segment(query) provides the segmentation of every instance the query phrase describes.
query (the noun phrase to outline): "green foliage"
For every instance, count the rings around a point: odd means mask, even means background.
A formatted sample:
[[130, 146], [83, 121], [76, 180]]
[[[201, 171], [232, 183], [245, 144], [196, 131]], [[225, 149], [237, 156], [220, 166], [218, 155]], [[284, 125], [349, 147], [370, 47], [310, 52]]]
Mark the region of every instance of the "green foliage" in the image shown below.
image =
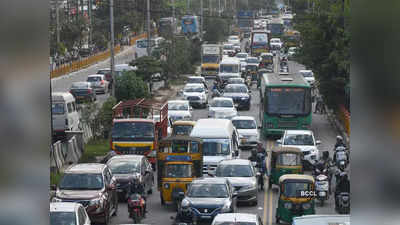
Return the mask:
[[96, 157], [104, 156], [110, 151], [110, 147], [109, 143], [107, 139], [100, 139], [98, 140], [92, 140], [85, 144], [85, 150], [80, 160], [79, 159], [79, 163], [92, 163], [96, 162]]
[[50, 185], [58, 185], [63, 175], [63, 173], [53, 172], [51, 172], [50, 175]]
[[116, 78], [115, 89], [115, 96], [118, 102], [120, 101], [140, 98], [149, 97], [149, 92], [147, 84], [139, 77], [138, 77], [134, 71], [130, 71], [128, 72], [124, 72], [121, 76], [117, 76]]
[[162, 72], [162, 69], [160, 61], [155, 58], [151, 56], [143, 56], [130, 62], [130, 65], [135, 66], [138, 68], [136, 72], [136, 75], [145, 81], [150, 81], [151, 79], [151, 75]]
[[75, 47], [81, 48], [82, 44], [83, 44], [84, 34], [86, 32], [87, 28], [87, 24], [85, 18], [81, 15], [80, 15], [72, 22], [67, 22], [63, 24], [62, 25], [60, 32], [60, 38], [63, 43], [68, 50], [72, 50], [74, 46]]
[[218, 18], [207, 18], [204, 25], [204, 29], [206, 32], [204, 35], [204, 41], [206, 41], [210, 43], [217, 43], [223, 41], [224, 41], [225, 37], [229, 35], [229, 27], [228, 22], [226, 19]]
[[103, 134], [107, 134], [111, 131], [112, 127], [112, 109], [117, 103], [117, 99], [111, 96], [103, 103], [103, 104], [99, 111], [97, 115], [98, 122], [100, 123]]

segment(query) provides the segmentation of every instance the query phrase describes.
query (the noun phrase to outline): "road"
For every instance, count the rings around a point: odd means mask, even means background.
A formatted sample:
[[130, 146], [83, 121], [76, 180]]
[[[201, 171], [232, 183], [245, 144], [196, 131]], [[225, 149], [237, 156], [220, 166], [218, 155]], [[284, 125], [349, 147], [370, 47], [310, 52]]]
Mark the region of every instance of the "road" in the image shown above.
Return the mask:
[[[262, 219], [265, 225], [275, 224], [275, 212], [279, 194], [276, 185], [273, 190], [259, 191], [258, 196], [259, 201], [257, 206], [248, 206], [242, 205], [238, 207], [238, 212], [251, 213], [258, 213]], [[147, 202], [149, 211], [146, 218], [141, 222], [144, 224], [152, 224], [157, 225], [172, 224], [171, 216], [176, 216], [173, 207], [161, 206], [160, 201], [160, 196], [156, 186], [153, 188], [153, 194], [148, 197], [148, 202]], [[333, 131], [331, 126], [324, 116], [313, 114], [312, 128], [318, 140], [321, 140], [322, 143], [319, 148], [320, 150], [330, 150], [332, 156], [332, 149], [335, 143], [335, 138], [337, 134]], [[259, 92], [254, 84], [252, 88], [252, 98], [251, 109], [248, 111], [239, 111], [239, 115], [252, 116], [256, 118], [258, 123], [260, 122], [258, 117], [260, 100]], [[126, 203], [119, 203], [118, 217], [113, 217], [111, 221], [113, 225], [130, 223], [132, 221], [128, 216], [127, 207]], [[316, 211], [317, 214], [335, 214], [333, 197], [331, 196], [329, 202], [328, 200], [322, 208], [317, 204]], [[194, 120], [202, 118], [207, 118], [207, 109], [195, 109], [193, 113]], [[289, 71], [296, 72], [304, 67], [294, 62], [289, 62]], [[269, 139], [263, 141], [269, 151], [275, 144], [275, 140]], [[241, 151], [241, 157], [246, 159], [249, 155], [250, 151]], [[212, 87], [212, 81], [208, 80], [209, 87]]]

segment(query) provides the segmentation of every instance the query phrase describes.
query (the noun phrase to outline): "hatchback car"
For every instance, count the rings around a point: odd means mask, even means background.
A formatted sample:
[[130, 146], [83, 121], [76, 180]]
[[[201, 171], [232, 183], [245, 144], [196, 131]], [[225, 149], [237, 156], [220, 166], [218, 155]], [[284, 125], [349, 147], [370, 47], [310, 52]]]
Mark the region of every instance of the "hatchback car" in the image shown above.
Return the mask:
[[214, 219], [211, 225], [263, 225], [263, 223], [259, 215], [255, 214], [241, 213], [226, 213], [224, 214], [218, 214]]
[[241, 159], [233, 159], [231, 160], [224, 160], [219, 163], [216, 170], [216, 177], [223, 177], [229, 180], [230, 184], [231, 183], [238, 195], [237, 202], [241, 202], [250, 203], [256, 206], [258, 202], [257, 197], [258, 192], [257, 177], [261, 175], [256, 171], [252, 164], [249, 160]]
[[303, 153], [304, 157], [304, 164], [305, 168], [310, 169], [314, 163], [315, 160], [319, 160], [319, 149], [316, 147], [322, 143], [318, 140], [315, 140], [314, 133], [310, 130], [285, 130], [284, 135], [283, 133], [282, 138], [277, 140], [278, 144], [284, 147], [296, 147], [300, 149]]
[[214, 98], [213, 98], [209, 105], [208, 112], [208, 117], [211, 118], [218, 118], [231, 119], [236, 116], [237, 116], [237, 111], [231, 98], [220, 97], [216, 97]]
[[77, 103], [86, 102], [92, 102], [97, 100], [96, 94], [94, 90], [89, 82], [74, 82], [72, 84], [69, 92], [73, 95]]
[[107, 165], [98, 163], [86, 163], [84, 164], [79, 164], [73, 165], [66, 169], [62, 178], [57, 188], [55, 196], [52, 200], [54, 202], [76, 202], [82, 204], [86, 209], [86, 211], [92, 222], [108, 224], [112, 215], [116, 215], [118, 210], [118, 201], [116, 189], [116, 181]]
[[94, 75], [89, 75], [87, 79], [87, 82], [90, 82], [92, 86], [92, 88], [97, 92], [95, 93], [99, 92], [104, 94], [108, 92], [108, 90], [109, 82], [105, 79], [105, 75], [100, 74], [96, 74]]
[[315, 82], [314, 74], [313, 74], [312, 70], [299, 70], [299, 72], [310, 85], [313, 86]]
[[116, 179], [116, 183], [118, 195], [119, 199], [124, 201], [127, 199], [131, 189], [136, 190], [143, 190], [143, 194], [152, 193], [152, 191], [154, 180], [154, 176], [151, 164], [149, 162], [145, 156], [141, 155], [117, 155], [109, 159], [107, 163], [113, 174]]
[[234, 213], [236, 210], [236, 202], [237, 194], [231, 184], [227, 179], [223, 178], [218, 178], [216, 177], [212, 178], [206, 177], [208, 178], [203, 178], [195, 179], [189, 186], [186, 195], [183, 199], [181, 205], [189, 205], [190, 209], [194, 212], [199, 221], [207, 221], [211, 222], [217, 214], [222, 213]]
[[243, 149], [248, 148], [252, 148], [256, 147], [260, 136], [255, 118], [250, 116], [237, 116], [232, 119], [232, 122], [239, 134], [239, 138], [240, 140], [239, 144], [239, 148]]
[[78, 203], [68, 202], [56, 202], [58, 203], [52, 202], [54, 203], [50, 203], [50, 210], [49, 215], [50, 225], [66, 225], [64, 224], [71, 225], [90, 225], [91, 223], [90, 219], [85, 209], [82, 205]]
[[170, 100], [172, 101], [168, 101], [168, 116], [171, 120], [171, 122], [177, 121], [180, 120], [192, 120], [192, 110], [193, 110], [189, 103], [189, 101], [185, 100]]
[[183, 98], [186, 100], [188, 100], [191, 106], [196, 106], [205, 108], [206, 107], [208, 102], [207, 95], [208, 91], [205, 87], [204, 84], [195, 84], [191, 83], [193, 84], [186, 84], [184, 88], [183, 89]]
[[251, 91], [247, 89], [247, 85], [243, 84], [229, 84], [225, 86], [223, 93], [223, 97], [227, 97], [232, 98], [233, 101], [238, 109], [244, 109], [249, 110], [251, 106], [251, 94], [250, 96]]

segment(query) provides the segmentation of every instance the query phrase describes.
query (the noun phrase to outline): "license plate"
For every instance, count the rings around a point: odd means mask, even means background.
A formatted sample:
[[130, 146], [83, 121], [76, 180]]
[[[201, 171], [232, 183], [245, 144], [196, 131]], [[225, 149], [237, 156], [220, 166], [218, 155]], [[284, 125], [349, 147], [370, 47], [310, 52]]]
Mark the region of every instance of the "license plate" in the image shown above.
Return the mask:
[[202, 219], [211, 219], [211, 216], [201, 216]]

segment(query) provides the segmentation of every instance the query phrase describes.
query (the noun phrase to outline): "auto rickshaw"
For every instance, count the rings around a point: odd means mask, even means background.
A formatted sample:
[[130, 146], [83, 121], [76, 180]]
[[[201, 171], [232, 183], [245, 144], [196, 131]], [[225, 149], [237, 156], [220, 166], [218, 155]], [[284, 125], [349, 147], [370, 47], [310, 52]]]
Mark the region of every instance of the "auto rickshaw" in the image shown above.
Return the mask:
[[161, 205], [170, 204], [174, 205], [177, 208], [182, 196], [186, 193], [188, 185], [195, 179], [203, 176], [202, 170], [203, 164], [202, 141], [201, 139], [187, 136], [172, 136], [162, 139], [159, 144], [159, 148], [157, 152], [157, 173], [158, 189], [160, 193]]
[[294, 217], [306, 215], [311, 215], [315, 214], [315, 203], [314, 199], [315, 193], [315, 182], [313, 177], [309, 175], [288, 174], [282, 176], [279, 178], [280, 194], [278, 202], [278, 206], [276, 210], [276, 223], [278, 224], [282, 221], [286, 222], [291, 224]]
[[196, 123], [195, 121], [174, 121], [172, 125], [172, 136], [177, 135], [189, 136], [191, 131]]
[[247, 76], [250, 76], [252, 81], [256, 81], [258, 78], [258, 66], [256, 65], [246, 65], [246, 77], [244, 78], [247, 78]]
[[279, 147], [272, 150], [271, 159], [270, 169], [269, 184], [269, 188], [271, 188], [273, 183], [278, 185], [279, 179], [282, 175], [289, 174], [303, 174], [303, 168], [302, 164], [303, 154], [301, 150], [297, 148], [293, 147]]
[[266, 68], [268, 64], [269, 65], [272, 65], [273, 63], [273, 54], [271, 53], [261, 53], [260, 57], [261, 58], [260, 67], [261, 68]]

